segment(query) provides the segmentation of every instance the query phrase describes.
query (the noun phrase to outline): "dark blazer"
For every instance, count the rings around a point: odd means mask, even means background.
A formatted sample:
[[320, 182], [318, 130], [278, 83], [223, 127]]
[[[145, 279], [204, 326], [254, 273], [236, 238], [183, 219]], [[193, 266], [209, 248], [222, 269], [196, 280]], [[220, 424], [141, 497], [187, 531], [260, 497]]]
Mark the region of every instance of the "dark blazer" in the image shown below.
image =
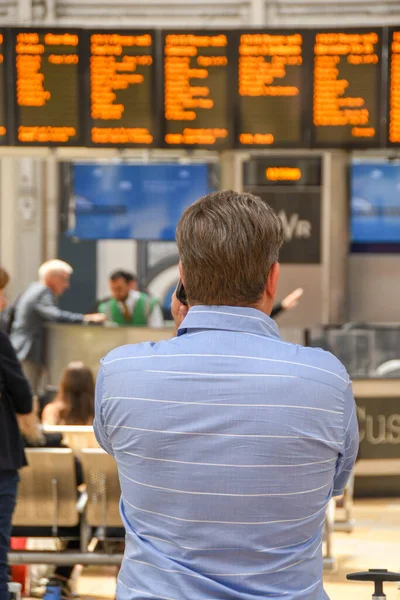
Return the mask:
[[84, 320], [84, 315], [62, 310], [56, 305], [54, 296], [49, 288], [41, 283], [37, 282], [30, 285], [24, 293], [19, 298], [16, 306], [15, 317], [12, 327], [10, 338], [20, 361], [29, 360], [39, 365], [45, 365], [44, 347], [45, 345], [45, 322], [80, 323]]
[[32, 393], [28, 382], [23, 374], [21, 367], [14, 350], [6, 334], [0, 331], [0, 472], [6, 470], [15, 470], [26, 464], [23, 447], [23, 443], [17, 421], [16, 414], [26, 414], [32, 412]]

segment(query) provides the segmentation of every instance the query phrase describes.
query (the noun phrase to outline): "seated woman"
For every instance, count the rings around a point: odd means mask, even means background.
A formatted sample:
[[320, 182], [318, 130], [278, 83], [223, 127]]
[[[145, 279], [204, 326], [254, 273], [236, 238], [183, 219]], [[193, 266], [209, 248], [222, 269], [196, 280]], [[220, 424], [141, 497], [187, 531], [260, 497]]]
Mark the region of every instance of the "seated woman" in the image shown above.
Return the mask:
[[94, 417], [94, 397], [95, 389], [94, 378], [91, 370], [81, 362], [71, 362], [64, 372], [60, 383], [60, 387], [59, 391], [53, 400], [45, 406], [42, 416], [42, 422], [46, 425], [92, 425]]
[[[94, 417], [94, 397], [95, 387], [93, 375], [90, 369], [81, 362], [71, 362], [65, 370], [61, 379], [59, 391], [53, 400], [45, 406], [42, 415], [42, 423], [48, 425], [63, 425], [67, 426], [78, 425], [92, 425]], [[54, 574], [48, 582], [44, 600], [53, 600], [53, 590], [55, 586], [61, 589], [61, 598], [73, 598], [69, 584], [73, 569], [73, 566], [57, 566]], [[80, 546], [79, 540], [72, 540], [67, 543], [66, 550], [78, 550]], [[76, 458], [77, 478], [78, 485], [82, 483], [83, 477], [80, 463]]]

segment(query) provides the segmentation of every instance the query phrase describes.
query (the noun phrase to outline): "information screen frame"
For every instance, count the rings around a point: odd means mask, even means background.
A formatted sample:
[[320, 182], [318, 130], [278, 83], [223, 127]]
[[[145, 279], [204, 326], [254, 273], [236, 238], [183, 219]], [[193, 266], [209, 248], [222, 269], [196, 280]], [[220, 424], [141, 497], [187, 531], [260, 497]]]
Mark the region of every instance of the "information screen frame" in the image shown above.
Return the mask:
[[[82, 241], [95, 240], [134, 240], [144, 242], [175, 242], [175, 232], [177, 224], [183, 211], [200, 197], [217, 190], [218, 174], [218, 164], [206, 158], [204, 160], [180, 164], [172, 160], [143, 163], [134, 160], [116, 164], [87, 161], [63, 162], [62, 200], [60, 219], [60, 229], [68, 238]], [[104, 180], [114, 179], [114, 185], [107, 188], [103, 187]], [[156, 231], [165, 232], [157, 235]], [[90, 233], [82, 234], [82, 230]]]
[[0, 136], [0, 147], [3, 147], [11, 145], [13, 138], [12, 134], [13, 134], [14, 125], [13, 112], [10, 110], [11, 106], [12, 94], [15, 88], [15, 82], [12, 75], [11, 64], [11, 43], [10, 28], [0, 27], [0, 33], [3, 37], [3, 62], [2, 93], [0, 100], [3, 104], [4, 116], [6, 131], [5, 135]]
[[[394, 163], [387, 156], [383, 157], [375, 157], [376, 160], [355, 158], [349, 163], [347, 179], [349, 194], [349, 250], [351, 254], [400, 254], [400, 239], [378, 239], [370, 237], [369, 239], [355, 239], [354, 230], [357, 225], [355, 222], [358, 217], [363, 216], [362, 213], [357, 214], [355, 207], [355, 189], [357, 182], [358, 170], [363, 169], [368, 170], [371, 174], [376, 169], [380, 169], [392, 171], [395, 173], [395, 168], [400, 174], [400, 165], [397, 161]], [[374, 226], [378, 229], [383, 227], [386, 224], [379, 222]], [[360, 208], [364, 210], [369, 207], [361, 204]], [[376, 178], [382, 188], [382, 179]], [[372, 193], [371, 187], [368, 185], [369, 193]], [[382, 206], [381, 212], [385, 209]], [[387, 175], [383, 181], [387, 180]], [[372, 185], [377, 182], [372, 181]], [[372, 205], [372, 209], [377, 208]], [[370, 201], [369, 197], [366, 201]]]
[[[313, 92], [312, 78], [313, 68], [313, 30], [302, 28], [261, 28], [253, 29], [249, 28], [234, 29], [234, 42], [233, 46], [234, 60], [232, 64], [234, 85], [234, 96], [235, 100], [234, 109], [234, 149], [249, 150], [255, 151], [259, 149], [268, 149], [272, 151], [276, 149], [302, 148], [309, 149], [311, 144], [312, 104]], [[269, 144], [260, 144], [248, 145], [240, 143], [239, 139], [240, 131], [240, 115], [241, 109], [240, 105], [239, 84], [239, 54], [240, 36], [247, 33], [252, 34], [290, 35], [298, 33], [303, 36], [303, 57], [302, 72], [304, 76], [304, 83], [300, 91], [300, 138], [298, 142], [280, 142]]]
[[[160, 76], [160, 30], [152, 27], [146, 28], [120, 28], [115, 27], [106, 29], [90, 27], [91, 28], [82, 30], [82, 62], [84, 66], [84, 111], [85, 115], [84, 132], [84, 142], [86, 147], [91, 148], [117, 148], [121, 149], [130, 148], [136, 148], [140, 149], [151, 148], [159, 148], [161, 144], [160, 126], [161, 120], [162, 100], [160, 96], [161, 91], [158, 87], [157, 82]], [[151, 81], [151, 87], [153, 99], [152, 106], [150, 111], [153, 125], [153, 142], [150, 144], [122, 143], [117, 145], [113, 143], [96, 143], [91, 140], [91, 129], [94, 124], [91, 114], [91, 108], [90, 61], [91, 57], [90, 42], [90, 36], [97, 34], [140, 35], [148, 34], [152, 35], [153, 42], [152, 47], [153, 67]]]
[[[315, 149], [341, 149], [345, 150], [377, 148], [382, 147], [382, 113], [384, 105], [382, 101], [382, 91], [384, 87], [384, 75], [385, 65], [383, 61], [384, 57], [385, 41], [385, 28], [381, 26], [373, 27], [354, 27], [332, 28], [326, 27], [317, 29], [315, 28], [309, 30], [312, 36], [312, 52], [310, 61], [311, 67], [311, 82], [312, 88], [310, 102], [311, 113], [310, 117], [311, 147]], [[376, 32], [380, 38], [377, 45], [377, 52], [379, 57], [378, 68], [378, 79], [375, 91], [376, 95], [377, 109], [377, 132], [376, 139], [372, 140], [368, 137], [363, 137], [350, 139], [346, 142], [326, 142], [317, 140], [317, 128], [314, 124], [314, 55], [315, 35], [322, 33], [334, 33], [357, 34], [369, 33]]]
[[[76, 27], [45, 27], [41, 26], [37, 27], [31, 26], [29, 27], [14, 27], [10, 28], [11, 63], [11, 69], [13, 80], [12, 103], [12, 109], [14, 117], [13, 122], [13, 145], [20, 147], [80, 147], [84, 146], [84, 116], [85, 112], [84, 91], [84, 67], [82, 59], [82, 33], [85, 31]], [[20, 119], [20, 109], [17, 100], [16, 38], [18, 33], [37, 33], [40, 35], [48, 33], [63, 34], [67, 33], [78, 36], [78, 41], [77, 52], [79, 59], [77, 70], [77, 78], [78, 95], [76, 109], [77, 107], [77, 113], [78, 133], [77, 140], [65, 142], [53, 142], [49, 141], [43, 142], [22, 142], [18, 140], [18, 128], [21, 124]]]
[[[400, 23], [398, 26], [388, 27], [387, 30], [387, 74], [386, 91], [387, 95], [386, 106], [386, 127], [385, 129], [386, 137], [384, 146], [391, 148], [400, 148], [400, 142], [392, 142], [390, 139], [390, 133], [391, 119], [390, 115], [391, 111], [391, 84], [392, 76], [391, 72], [392, 64], [392, 47], [393, 35], [396, 31], [400, 33]], [[399, 127], [400, 125], [400, 115], [399, 117]], [[399, 114], [400, 112], [400, 106], [399, 108]]]
[[[234, 71], [233, 64], [235, 59], [234, 48], [234, 29], [218, 28], [214, 27], [210, 29], [200, 28], [194, 28], [189, 30], [183, 29], [162, 28], [160, 32], [160, 46], [161, 66], [162, 72], [160, 76], [161, 87], [160, 92], [160, 96], [162, 100], [161, 121], [161, 127], [160, 148], [165, 149], [179, 149], [191, 150], [200, 149], [211, 150], [218, 152], [233, 149], [234, 145], [235, 128], [234, 115], [235, 94], [230, 95], [230, 91], [235, 92], [234, 83]], [[182, 34], [191, 35], [226, 35], [228, 42], [226, 54], [228, 60], [227, 71], [226, 112], [228, 128], [230, 124], [231, 130], [228, 129], [228, 135], [223, 144], [216, 145], [202, 144], [167, 144], [165, 141], [165, 136], [167, 132], [167, 121], [165, 117], [165, 104], [164, 97], [165, 91], [164, 52], [166, 35], [178, 35]], [[190, 126], [190, 120], [187, 125]]]

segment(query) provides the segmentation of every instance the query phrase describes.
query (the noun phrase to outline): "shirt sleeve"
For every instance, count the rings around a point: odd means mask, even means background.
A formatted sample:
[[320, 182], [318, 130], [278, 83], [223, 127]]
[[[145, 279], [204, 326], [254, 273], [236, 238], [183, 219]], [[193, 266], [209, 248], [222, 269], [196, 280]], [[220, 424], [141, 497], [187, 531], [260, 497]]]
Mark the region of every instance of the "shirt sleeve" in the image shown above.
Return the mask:
[[93, 427], [96, 438], [100, 446], [109, 454], [113, 456], [114, 454], [107, 432], [107, 428], [104, 420], [102, 408], [103, 407], [104, 385], [104, 375], [102, 367], [100, 367], [96, 382], [95, 399], [95, 415]]
[[29, 414], [32, 410], [32, 394], [30, 386], [23, 372], [13, 347], [7, 335], [0, 333], [0, 360], [2, 379], [3, 377], [5, 391], [13, 403], [16, 414]]
[[148, 319], [148, 323], [149, 327], [154, 328], [163, 328], [164, 326], [164, 322], [162, 310], [159, 304], [157, 303], [154, 307]]
[[359, 444], [359, 430], [357, 418], [356, 406], [350, 382], [344, 394], [345, 398], [344, 415], [344, 425], [343, 448], [342, 453], [340, 454], [336, 469], [334, 484], [333, 495], [336, 496], [343, 494], [357, 457]]
[[48, 293], [42, 295], [42, 296], [35, 306], [36, 313], [45, 321], [67, 323], [82, 323], [85, 315], [63, 310], [56, 306], [50, 293]]

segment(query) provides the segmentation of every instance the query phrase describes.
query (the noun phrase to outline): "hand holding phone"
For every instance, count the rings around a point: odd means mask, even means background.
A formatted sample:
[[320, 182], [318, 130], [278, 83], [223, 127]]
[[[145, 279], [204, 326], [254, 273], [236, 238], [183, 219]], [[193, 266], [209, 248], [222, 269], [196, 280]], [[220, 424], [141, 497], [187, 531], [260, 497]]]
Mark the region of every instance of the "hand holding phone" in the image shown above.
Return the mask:
[[179, 301], [180, 302], [186, 306], [188, 306], [188, 302], [186, 292], [181, 279], [180, 279], [177, 286], [176, 291], [176, 296]]

